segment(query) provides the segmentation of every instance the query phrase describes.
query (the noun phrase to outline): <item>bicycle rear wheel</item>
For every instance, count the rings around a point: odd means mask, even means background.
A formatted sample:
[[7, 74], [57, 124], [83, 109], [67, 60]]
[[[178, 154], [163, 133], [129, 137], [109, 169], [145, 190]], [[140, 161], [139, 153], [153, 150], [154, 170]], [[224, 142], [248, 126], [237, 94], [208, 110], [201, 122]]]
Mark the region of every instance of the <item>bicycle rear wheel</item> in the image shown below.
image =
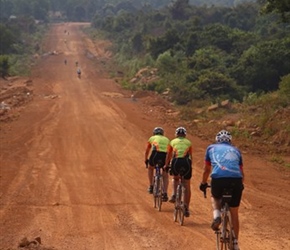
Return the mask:
[[158, 203], [158, 191], [159, 183], [159, 179], [156, 175], [154, 178], [153, 187], [153, 202], [154, 208], [156, 208]]
[[161, 211], [162, 201], [162, 181], [160, 177], [161, 176], [156, 176], [154, 177], [153, 192], [154, 208], [158, 208], [159, 211]]
[[222, 225], [222, 229], [220, 239], [220, 243], [221, 245], [220, 250], [233, 250], [234, 248], [233, 240], [234, 242], [234, 240], [232, 228], [229, 216], [230, 216], [229, 212], [228, 212], [223, 219]]
[[221, 242], [221, 231], [219, 230], [217, 231], [215, 231], [216, 237], [216, 248], [217, 250], [221, 250], [222, 245]]
[[158, 180], [159, 180], [158, 187], [157, 201], [158, 211], [161, 211], [162, 203], [162, 195], [163, 191], [162, 193], [163, 182], [162, 177], [159, 177]]
[[181, 202], [181, 189], [180, 185], [178, 185], [176, 191], [175, 205], [174, 212], [174, 222], [178, 222], [177, 221], [179, 218], [179, 213]]
[[182, 204], [179, 210], [179, 224], [182, 226], [184, 222], [184, 205]]

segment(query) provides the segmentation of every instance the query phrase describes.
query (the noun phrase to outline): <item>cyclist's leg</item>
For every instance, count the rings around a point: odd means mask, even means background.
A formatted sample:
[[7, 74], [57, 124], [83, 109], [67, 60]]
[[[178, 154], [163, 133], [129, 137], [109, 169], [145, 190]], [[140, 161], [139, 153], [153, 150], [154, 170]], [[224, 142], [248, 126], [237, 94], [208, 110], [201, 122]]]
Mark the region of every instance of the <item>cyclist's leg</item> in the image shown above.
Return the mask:
[[[168, 173], [166, 171], [162, 171], [163, 183], [163, 192], [165, 200], [168, 200], [168, 195], [167, 197], [168, 189]], [[166, 157], [166, 153], [164, 152], [158, 152], [157, 156], [156, 157], [156, 161], [160, 162], [163, 167], [165, 164]]]
[[238, 213], [239, 207], [230, 207], [230, 211], [231, 215], [232, 223], [235, 235], [235, 237], [238, 241], [239, 233], [239, 215]]
[[156, 165], [156, 161], [155, 160], [157, 155], [157, 151], [152, 151], [152, 152], [149, 158], [148, 171], [148, 179], [149, 183], [148, 192], [151, 193], [153, 192], [153, 180], [155, 165]]
[[176, 191], [179, 181], [179, 177], [177, 176], [173, 176], [172, 181], [172, 195], [169, 201], [170, 202], [174, 203], [175, 201], [176, 195]]
[[168, 178], [169, 180], [168, 173], [165, 171], [163, 171], [162, 176], [163, 174], [163, 178], [164, 192], [167, 193], [168, 191], [168, 186], [169, 182]]
[[184, 168], [184, 184], [186, 189], [185, 194], [185, 205], [189, 208], [191, 197], [191, 188], [190, 181], [192, 177], [192, 164], [190, 159], [188, 158], [184, 158], [181, 163]]
[[173, 203], [175, 202], [176, 195], [176, 191], [179, 181], [178, 170], [176, 165], [177, 159], [173, 159], [171, 165], [171, 172], [173, 177], [172, 178], [172, 195], [169, 201]]
[[149, 183], [148, 192], [151, 193], [153, 192], [153, 179], [154, 171], [154, 167], [153, 167], [149, 165], [148, 168], [148, 179]]
[[243, 188], [242, 179], [240, 178], [236, 178], [238, 179], [232, 179], [231, 181], [233, 188], [232, 198], [229, 205], [231, 214], [232, 222], [236, 239], [238, 239], [239, 235], [239, 216], [238, 212], [240, 203], [242, 196]]
[[184, 178], [184, 184], [186, 189], [185, 192], [185, 201], [184, 201], [186, 206], [189, 208], [191, 197], [191, 193], [190, 182], [190, 178], [189, 180], [185, 180]]
[[163, 201], [168, 201], [168, 173], [165, 171], [162, 172], [163, 180]]
[[213, 220], [211, 226], [211, 227], [213, 230], [217, 230], [218, 229], [221, 222], [221, 200], [222, 194], [224, 187], [224, 182], [219, 179], [215, 179], [213, 178], [211, 182], [211, 200], [213, 211]]

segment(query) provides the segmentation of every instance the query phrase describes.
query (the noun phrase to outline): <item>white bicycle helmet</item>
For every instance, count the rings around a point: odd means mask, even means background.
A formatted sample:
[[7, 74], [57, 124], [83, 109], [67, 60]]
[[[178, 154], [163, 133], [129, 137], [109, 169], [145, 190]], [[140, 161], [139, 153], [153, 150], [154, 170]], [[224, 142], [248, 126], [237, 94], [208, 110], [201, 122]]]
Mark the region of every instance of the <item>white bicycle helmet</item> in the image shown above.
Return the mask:
[[155, 127], [153, 131], [153, 135], [164, 135], [164, 131], [162, 127]]
[[178, 127], [175, 132], [175, 134], [176, 136], [181, 135], [186, 136], [187, 131], [186, 130], [184, 127]]
[[229, 134], [231, 133], [225, 130], [221, 130], [216, 136], [216, 142], [231, 142], [232, 138], [231, 134]]

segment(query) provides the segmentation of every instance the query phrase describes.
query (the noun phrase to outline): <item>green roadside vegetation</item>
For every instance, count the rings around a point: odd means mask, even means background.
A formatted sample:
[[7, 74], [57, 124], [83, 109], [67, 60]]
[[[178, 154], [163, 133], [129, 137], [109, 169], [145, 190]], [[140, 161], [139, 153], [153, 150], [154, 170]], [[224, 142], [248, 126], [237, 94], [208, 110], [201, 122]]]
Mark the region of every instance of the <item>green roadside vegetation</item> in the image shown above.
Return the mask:
[[[90, 35], [93, 39], [104, 38], [111, 41], [114, 58], [114, 65], [111, 69], [112, 78], [122, 73], [121, 85], [133, 91], [146, 90], [157, 92], [180, 109], [180, 119], [185, 120], [195, 133], [203, 129], [203, 135], [208, 138], [212, 138], [212, 126], [215, 130], [218, 125], [211, 120], [220, 122], [220, 126], [224, 126], [221, 120], [230, 115], [239, 117], [230, 130], [235, 136], [243, 141], [245, 148], [251, 143], [261, 148], [265, 145], [272, 145], [271, 153], [289, 154], [290, 142], [290, 55], [290, 38], [289, 5], [284, 0], [208, 0], [206, 5], [203, 0], [129, 0], [0, 0], [0, 33], [1, 37], [0, 56], [0, 70], [1, 76], [28, 74], [30, 65], [35, 61], [33, 55], [41, 53], [39, 42], [49, 22], [75, 21], [91, 21]], [[230, 108], [221, 108], [208, 112], [207, 107], [215, 104], [220, 107], [224, 100], [228, 100], [231, 104]], [[273, 156], [274, 161], [279, 161], [275, 156]]]
[[[236, 137], [245, 142], [245, 147], [252, 142], [256, 142], [256, 147], [268, 146], [269, 153], [276, 152], [283, 154], [289, 154], [290, 140], [289, 113], [290, 105], [290, 25], [288, 17], [289, 11], [287, 5], [278, 8], [270, 7], [272, 1], [243, 1], [233, 6], [199, 5], [193, 5], [188, 0], [177, 0], [163, 8], [156, 9], [147, 5], [140, 9], [132, 11], [128, 5], [112, 5], [108, 8], [99, 9], [93, 19], [92, 25], [94, 36], [104, 37], [113, 42], [114, 59], [118, 69], [114, 68], [111, 75], [118, 71], [123, 73], [122, 86], [133, 91], [142, 90], [157, 91], [181, 110], [180, 118], [187, 121], [198, 134], [202, 127], [212, 132], [212, 127], [217, 127], [216, 123], [209, 124], [210, 119], [218, 121], [230, 114], [239, 114], [239, 126], [236, 122], [230, 127]], [[204, 108], [214, 104], [220, 105], [223, 100], [230, 100], [231, 108], [219, 109], [209, 112]], [[139, 72], [145, 72], [141, 77]], [[195, 123], [191, 121], [204, 121]], [[221, 127], [226, 125], [219, 123]]]
[[35, 63], [39, 53], [41, 53], [40, 48], [41, 48], [40, 44], [43, 36], [47, 29], [46, 24], [37, 24], [35, 20], [31, 18], [23, 16], [23, 17], [14, 18], [4, 21], [0, 23], [0, 33], [1, 37], [0, 56], [0, 71], [1, 77], [5, 79], [9, 76], [22, 75], [29, 75], [31, 66]]

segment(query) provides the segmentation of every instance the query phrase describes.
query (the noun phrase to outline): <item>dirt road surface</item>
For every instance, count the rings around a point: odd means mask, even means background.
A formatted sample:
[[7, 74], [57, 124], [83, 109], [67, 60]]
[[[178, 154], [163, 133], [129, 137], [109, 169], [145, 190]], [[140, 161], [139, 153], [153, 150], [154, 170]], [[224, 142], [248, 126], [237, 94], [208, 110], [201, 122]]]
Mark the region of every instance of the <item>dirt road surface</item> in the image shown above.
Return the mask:
[[[94, 44], [82, 33], [81, 27], [88, 24], [57, 24], [52, 26], [45, 40], [43, 48], [46, 53], [39, 58], [31, 76], [33, 91], [33, 100], [27, 103], [15, 119], [1, 126], [0, 185], [0, 250], [17, 249], [22, 240], [23, 249], [29, 248], [34, 249], [82, 250], [175, 249], [215, 250], [215, 236], [210, 227], [212, 217], [210, 199], [204, 199], [198, 188], [201, 178], [205, 148], [209, 143], [191, 135], [191, 131], [187, 137], [193, 141], [194, 148], [191, 213], [182, 227], [173, 221], [173, 205], [165, 202], [160, 213], [153, 206], [152, 198], [147, 192], [147, 174], [143, 161], [146, 142], [155, 126], [163, 126], [168, 137], [173, 138], [176, 126], [183, 125], [182, 121], [172, 123], [162, 114], [157, 114], [158, 109], [156, 99], [140, 98], [134, 101], [130, 99], [130, 94], [120, 88], [116, 82], [105, 74], [103, 65], [110, 55], [101, 42]], [[248, 153], [244, 153], [244, 165], [246, 177], [245, 191], [240, 209], [240, 221], [241, 225], [240, 246], [242, 250], [290, 250], [290, 218], [289, 171]], [[83, 72], [80, 80], [76, 73], [76, 60]]]

